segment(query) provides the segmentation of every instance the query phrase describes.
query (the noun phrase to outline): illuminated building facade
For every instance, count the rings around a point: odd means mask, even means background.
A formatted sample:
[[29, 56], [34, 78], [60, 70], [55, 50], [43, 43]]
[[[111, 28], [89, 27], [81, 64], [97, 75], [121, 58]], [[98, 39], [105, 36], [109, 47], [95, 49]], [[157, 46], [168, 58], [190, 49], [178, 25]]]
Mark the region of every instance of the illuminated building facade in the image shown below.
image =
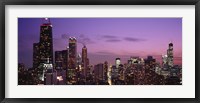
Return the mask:
[[132, 60], [128, 60], [127, 63], [127, 64], [129, 68], [132, 64]]
[[145, 59], [145, 65], [146, 67], [144, 68], [149, 69], [155, 71], [156, 61], [157, 60], [152, 57], [154, 56], [147, 56], [147, 59]]
[[62, 65], [64, 70], [67, 70], [68, 68], [68, 47], [67, 50], [62, 50], [63, 64]]
[[119, 73], [119, 78], [120, 80], [124, 80], [125, 78], [125, 72], [124, 67], [121, 63], [119, 66], [119, 70], [118, 75]]
[[60, 69], [58, 70], [56, 70], [56, 82], [53, 84], [61, 85], [65, 85], [66, 83], [66, 70]]
[[118, 78], [118, 69], [115, 64], [114, 66], [113, 64], [112, 69], [112, 79], [117, 78]]
[[132, 62], [132, 64], [138, 64], [139, 62], [139, 57], [131, 57], [130, 59]]
[[50, 85], [54, 84], [53, 81], [53, 76], [54, 78], [53, 73], [53, 71], [49, 69], [47, 69], [44, 76], [44, 85]]
[[48, 57], [47, 60], [43, 65], [44, 75], [44, 79], [43, 77], [44, 81], [45, 86], [46, 85], [51, 85], [55, 83], [53, 82], [55, 77], [54, 74], [52, 62], [51, 64]]
[[68, 62], [68, 50], [64, 50], [60, 51], [55, 51], [55, 62], [56, 76], [56, 80], [54, 81], [57, 81], [53, 84], [61, 85], [65, 85], [66, 84], [66, 80], [67, 78], [66, 77], [67, 73], [66, 73]]
[[75, 37], [70, 37], [69, 40], [69, 58], [68, 62], [69, 60], [68, 65], [68, 72], [67, 70], [68, 74], [69, 79], [70, 78], [76, 75], [75, 73], [76, 73], [77, 59], [77, 41]]
[[39, 43], [40, 46], [39, 51], [40, 49], [40, 54], [41, 62], [46, 61], [47, 58], [49, 58], [50, 63], [53, 63], [53, 48], [52, 33], [52, 26], [50, 20], [51, 19], [45, 18], [45, 22], [40, 26], [40, 43], [39, 41], [40, 45]]
[[170, 70], [170, 75], [173, 76], [179, 76], [180, 75], [181, 67], [177, 66], [179, 65], [174, 65]]
[[55, 67], [56, 69], [60, 69], [67, 70], [68, 60], [68, 50], [64, 50], [60, 51], [55, 51]]
[[168, 66], [171, 67], [173, 67], [173, 43], [169, 43], [169, 47], [167, 51], [168, 62]]
[[91, 68], [89, 66], [89, 58], [87, 58], [86, 61], [86, 77], [87, 77], [91, 74], [90, 71], [91, 73]]
[[120, 58], [116, 58], [115, 62], [116, 68], [119, 68], [120, 62], [121, 64]]
[[103, 67], [104, 65], [103, 70], [104, 68], [103, 73], [104, 71], [103, 76], [103, 80], [107, 81], [108, 79], [108, 63], [109, 62], [105, 61]]
[[62, 51], [55, 51], [55, 68], [56, 70], [61, 69], [63, 69], [63, 56]]
[[82, 60], [84, 72], [84, 76], [86, 77], [87, 71], [87, 65], [88, 67], [87, 60], [87, 49], [85, 45], [84, 46], [82, 49]]
[[22, 63], [18, 63], [18, 71], [20, 72], [23, 71], [21, 72], [25, 71], [25, 65]]
[[168, 59], [167, 55], [162, 55], [162, 62], [163, 66], [165, 64], [167, 64], [167, 57]]
[[163, 70], [168, 70], [168, 59], [167, 55], [162, 55], [162, 64]]
[[33, 46], [33, 68], [35, 69], [39, 66], [40, 62], [40, 53], [39, 55], [40, 51], [39, 47], [40, 47], [39, 43], [34, 43]]
[[174, 65], [173, 62], [173, 43], [169, 43], [167, 51], [167, 55], [162, 55], [162, 62], [163, 70], [168, 70], [174, 67], [172, 66]]
[[112, 78], [118, 78], [119, 68], [119, 67], [121, 63], [120, 58], [116, 58], [115, 61], [115, 65], [112, 66]]
[[94, 69], [95, 81], [98, 82], [99, 80], [103, 80], [103, 65], [104, 64], [100, 63], [96, 65], [95, 64]]
[[33, 46], [33, 68], [37, 70], [38, 79], [42, 81], [44, 81], [44, 70], [43, 66], [45, 62], [46, 64], [47, 58], [50, 63], [53, 63], [53, 44], [52, 37], [53, 39], [52, 34], [52, 26], [50, 20], [51, 19], [45, 18], [43, 22], [43, 24], [41, 24], [40, 29], [40, 38], [39, 43], [34, 43]]
[[82, 60], [80, 52], [77, 56], [77, 63], [78, 71], [82, 72], [82, 67], [81, 66], [82, 64]]

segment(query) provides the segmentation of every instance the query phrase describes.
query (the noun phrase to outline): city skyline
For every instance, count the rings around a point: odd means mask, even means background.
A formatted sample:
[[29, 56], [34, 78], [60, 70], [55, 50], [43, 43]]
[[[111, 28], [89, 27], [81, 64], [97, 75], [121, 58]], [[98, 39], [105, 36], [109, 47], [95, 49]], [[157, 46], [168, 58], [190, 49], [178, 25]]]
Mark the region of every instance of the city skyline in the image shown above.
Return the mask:
[[[88, 57], [90, 60], [90, 64], [94, 64], [93, 65], [107, 61], [112, 64], [114, 64], [116, 58], [121, 57], [122, 63], [126, 63], [130, 56], [137, 56], [145, 58], [150, 55], [157, 59], [157, 60], [161, 61], [161, 55], [166, 54], [169, 42], [172, 41], [174, 45], [174, 64], [182, 65], [182, 18], [50, 18], [52, 26], [53, 44], [53, 48], [54, 52], [67, 49], [68, 43], [68, 37], [76, 37], [78, 42], [77, 46], [77, 50], [81, 55], [81, 51], [84, 43], [87, 47], [88, 51]], [[18, 47], [19, 51], [18, 56], [18, 61], [24, 63], [27, 67], [32, 67], [33, 42], [34, 43], [38, 42], [40, 33], [40, 25], [44, 22], [42, 18], [19, 18], [18, 27], [19, 27], [18, 36]]]

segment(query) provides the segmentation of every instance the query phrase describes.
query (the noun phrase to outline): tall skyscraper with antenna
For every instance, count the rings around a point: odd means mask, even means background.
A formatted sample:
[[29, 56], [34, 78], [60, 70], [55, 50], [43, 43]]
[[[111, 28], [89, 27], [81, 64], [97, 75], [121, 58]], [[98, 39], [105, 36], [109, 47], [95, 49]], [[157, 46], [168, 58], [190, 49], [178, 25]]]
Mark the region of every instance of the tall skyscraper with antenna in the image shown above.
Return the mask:
[[37, 74], [40, 80], [44, 81], [44, 72], [45, 70], [44, 65], [48, 60], [48, 63], [52, 65], [53, 68], [53, 42], [52, 37], [53, 39], [52, 30], [52, 26], [50, 20], [51, 19], [46, 18], [44, 20], [43, 18], [43, 22], [40, 26], [40, 36], [39, 43], [34, 43], [33, 46], [33, 65], [34, 69], [37, 69]]
[[45, 18], [42, 25], [40, 27], [40, 43], [39, 41], [40, 45], [40, 54], [41, 62], [46, 61], [47, 58], [49, 58], [50, 63], [53, 63], [53, 42], [52, 37], [53, 39], [52, 34], [52, 26], [50, 20], [51, 19]]

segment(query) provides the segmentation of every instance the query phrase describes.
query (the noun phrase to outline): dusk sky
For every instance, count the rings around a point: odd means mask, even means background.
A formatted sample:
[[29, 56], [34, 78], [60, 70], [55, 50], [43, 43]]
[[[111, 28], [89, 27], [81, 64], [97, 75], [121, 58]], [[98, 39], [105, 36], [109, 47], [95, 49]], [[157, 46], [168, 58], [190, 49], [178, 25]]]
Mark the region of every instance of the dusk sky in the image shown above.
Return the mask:
[[[106, 61], [110, 64], [114, 64], [115, 60], [118, 57], [122, 59], [122, 63], [127, 63], [127, 60], [132, 56], [137, 56], [145, 58], [149, 55], [153, 56], [160, 63], [162, 54], [167, 54], [168, 45], [171, 40], [174, 45], [174, 63], [181, 65], [182, 63], [182, 18], [50, 18], [51, 23], [53, 27], [53, 47], [54, 51], [63, 50], [67, 49], [68, 43], [68, 38], [72, 36], [77, 38], [78, 44], [78, 53], [80, 53], [84, 42], [88, 50], [88, 57], [90, 61], [90, 64], [102, 63]], [[44, 18], [18, 18], [18, 59], [19, 63], [24, 63], [26, 67], [32, 67], [33, 43], [39, 42], [40, 30], [40, 25], [44, 22]]]

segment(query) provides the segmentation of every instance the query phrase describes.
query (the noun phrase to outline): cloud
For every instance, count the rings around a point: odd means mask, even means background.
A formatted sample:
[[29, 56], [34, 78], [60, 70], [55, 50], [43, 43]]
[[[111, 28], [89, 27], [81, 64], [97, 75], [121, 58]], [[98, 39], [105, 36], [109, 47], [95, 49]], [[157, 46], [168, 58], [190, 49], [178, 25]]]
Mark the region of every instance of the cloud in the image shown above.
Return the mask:
[[[117, 36], [109, 35], [102, 35], [104, 36], [100, 36], [107, 42], [118, 42], [122, 41], [122, 39]], [[127, 41], [131, 42], [135, 42], [146, 41], [145, 39], [136, 38], [132, 37], [125, 37], [123, 38], [122, 36], [123, 40]]]
[[104, 42], [120, 42], [121, 40], [116, 36], [108, 35], [104, 35], [100, 37], [104, 40], [106, 41]]
[[106, 40], [106, 42], [120, 42], [122, 40], [116, 39], [110, 39]]
[[88, 37], [83, 34], [81, 34], [80, 36], [79, 34], [78, 41], [78, 42], [82, 44], [83, 45], [92, 44], [96, 42], [93, 41]]
[[135, 42], [146, 41], [145, 39], [136, 38], [130, 37], [125, 37], [124, 40], [132, 42]]
[[108, 39], [119, 38], [117, 36], [107, 35], [103, 35], [102, 38]]

